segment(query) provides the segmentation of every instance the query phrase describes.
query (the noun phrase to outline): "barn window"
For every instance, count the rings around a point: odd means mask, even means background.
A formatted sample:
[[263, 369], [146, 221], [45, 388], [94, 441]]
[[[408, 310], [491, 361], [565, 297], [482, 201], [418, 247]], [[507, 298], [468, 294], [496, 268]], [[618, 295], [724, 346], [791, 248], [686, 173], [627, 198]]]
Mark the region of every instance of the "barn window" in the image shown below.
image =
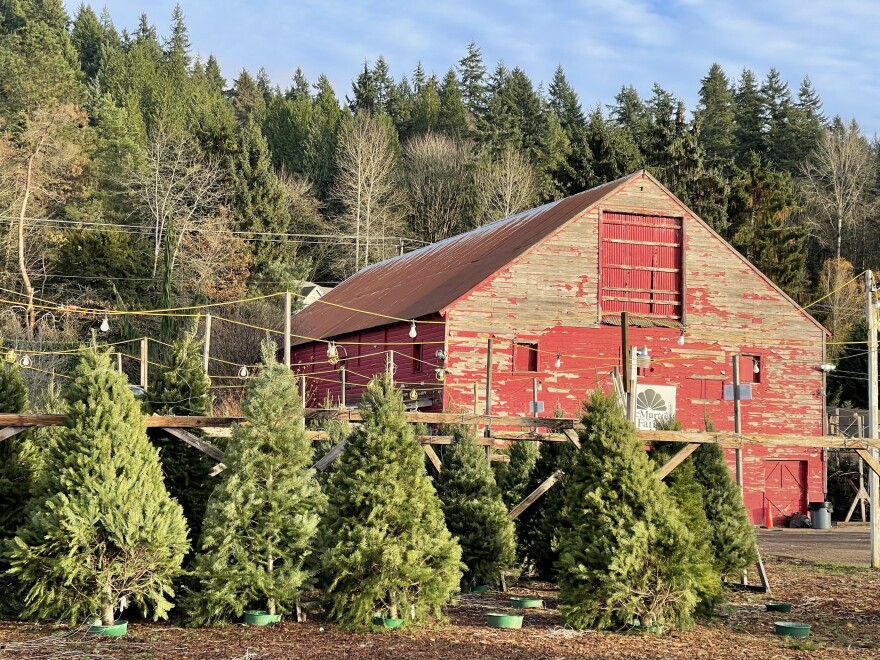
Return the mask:
[[412, 344], [412, 373], [419, 373], [423, 371], [423, 344], [419, 343]]
[[757, 384], [762, 382], [763, 368], [764, 366], [760, 356], [756, 355], [740, 355], [739, 360], [739, 380], [741, 384]]
[[635, 316], [678, 321], [682, 321], [683, 295], [683, 218], [604, 211], [602, 215], [600, 231], [600, 301], [602, 313], [612, 319], [625, 310]]
[[536, 372], [538, 369], [538, 347], [536, 342], [514, 342], [514, 371], [523, 372]]

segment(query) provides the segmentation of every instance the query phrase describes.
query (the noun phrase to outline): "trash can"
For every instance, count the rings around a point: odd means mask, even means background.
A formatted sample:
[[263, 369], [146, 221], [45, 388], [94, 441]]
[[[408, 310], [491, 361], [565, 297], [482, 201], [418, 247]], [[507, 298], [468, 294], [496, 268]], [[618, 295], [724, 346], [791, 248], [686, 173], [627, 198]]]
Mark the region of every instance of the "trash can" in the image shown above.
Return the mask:
[[831, 528], [831, 514], [833, 510], [833, 503], [826, 501], [822, 502], [810, 502], [808, 508], [811, 518], [813, 528], [826, 530]]

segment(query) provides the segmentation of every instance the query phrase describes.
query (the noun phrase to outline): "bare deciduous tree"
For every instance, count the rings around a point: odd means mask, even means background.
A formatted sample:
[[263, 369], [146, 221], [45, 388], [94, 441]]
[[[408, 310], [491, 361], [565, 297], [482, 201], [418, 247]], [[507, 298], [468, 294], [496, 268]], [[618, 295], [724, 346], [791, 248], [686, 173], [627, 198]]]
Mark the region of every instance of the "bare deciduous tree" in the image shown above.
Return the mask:
[[421, 240], [435, 242], [468, 229], [469, 217], [469, 195], [473, 187], [472, 161], [474, 149], [467, 143], [440, 134], [428, 133], [413, 138], [405, 144], [403, 174], [407, 195], [410, 228]]
[[149, 231], [153, 242], [153, 276], [157, 273], [168, 231], [169, 220], [173, 221], [174, 235], [177, 244], [173, 246], [172, 269], [176, 261], [181, 248], [191, 231], [197, 230], [217, 216], [226, 192], [220, 167], [215, 163], [201, 158], [198, 148], [189, 137], [181, 132], [168, 130], [160, 126], [150, 134], [145, 165], [141, 169], [128, 173], [124, 185], [133, 198], [137, 200], [142, 220]]
[[511, 147], [507, 147], [500, 155], [490, 161], [484, 163], [478, 168], [476, 188], [483, 223], [507, 217], [534, 205], [539, 191], [537, 175], [533, 167], [524, 156]]
[[828, 329], [833, 333], [833, 342], [828, 348], [829, 357], [834, 358], [840, 354], [843, 346], [837, 342], [843, 342], [853, 325], [863, 314], [864, 296], [859, 281], [853, 279], [854, 271], [852, 264], [841, 258], [833, 258], [825, 261], [819, 274], [818, 294], [824, 298], [819, 309], [823, 310], [822, 319]]
[[393, 128], [386, 118], [373, 116], [362, 110], [344, 123], [338, 140], [337, 159], [338, 172], [334, 188], [334, 196], [344, 210], [337, 218], [339, 229], [355, 238], [355, 253], [342, 259], [345, 270], [357, 270], [365, 265], [393, 256], [398, 249], [393, 238], [402, 234], [402, 213], [403, 201], [398, 183], [397, 160], [394, 148]]
[[846, 242], [845, 232], [859, 233], [878, 206], [874, 189], [875, 176], [874, 167], [868, 143], [861, 134], [857, 123], [853, 120], [848, 126], [838, 122], [825, 130], [816, 148], [804, 164], [802, 174], [801, 189], [806, 209], [805, 219], [811, 235], [825, 248], [839, 260], [843, 255], [843, 248]]

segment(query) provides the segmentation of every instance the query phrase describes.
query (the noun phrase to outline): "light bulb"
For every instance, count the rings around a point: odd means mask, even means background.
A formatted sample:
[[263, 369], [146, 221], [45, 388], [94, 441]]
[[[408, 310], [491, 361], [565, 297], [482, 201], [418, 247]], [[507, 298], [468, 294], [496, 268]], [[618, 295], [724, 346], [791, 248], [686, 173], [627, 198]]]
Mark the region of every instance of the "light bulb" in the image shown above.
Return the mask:
[[339, 359], [337, 345], [336, 347], [335, 342], [332, 341], [328, 343], [327, 350], [327, 357], [329, 364], [334, 365], [338, 363]]
[[685, 333], [684, 329], [682, 329], [679, 336], [677, 340], [677, 345], [680, 346], [684, 346], [685, 342]]
[[444, 382], [446, 373], [444, 368], [439, 368], [435, 370], [436, 378], [438, 382]]
[[246, 366], [242, 366], [239, 371], [238, 373], [241, 378], [245, 378], [248, 376], [249, 372]]
[[101, 332], [108, 332], [109, 330], [109, 324], [107, 316], [105, 316], [102, 321], [99, 328]]
[[29, 367], [31, 363], [30, 357], [26, 354], [21, 358], [20, 362], [21, 366], [25, 367]]
[[544, 390], [543, 389], [543, 384], [540, 382], [538, 382], [537, 386], [537, 390], [540, 391]]
[[555, 360], [554, 365], [557, 369], [561, 367], [561, 354], [557, 353], [556, 359]]
[[649, 354], [649, 350], [647, 346], [643, 346], [642, 350], [641, 351], [641, 357], [646, 358], [650, 357]]
[[756, 374], [760, 373], [760, 368], [758, 359], [754, 359], [753, 373]]
[[411, 324], [411, 327], [409, 331], [409, 337], [412, 338], [416, 338], [417, 334], [416, 324], [414, 320], [413, 320]]

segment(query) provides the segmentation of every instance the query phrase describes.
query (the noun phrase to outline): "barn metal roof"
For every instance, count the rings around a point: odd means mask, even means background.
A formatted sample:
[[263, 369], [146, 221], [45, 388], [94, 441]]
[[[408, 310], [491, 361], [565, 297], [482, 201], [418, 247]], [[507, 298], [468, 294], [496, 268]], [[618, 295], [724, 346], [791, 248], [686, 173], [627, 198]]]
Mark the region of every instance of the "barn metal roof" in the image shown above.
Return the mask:
[[443, 310], [452, 303], [583, 211], [596, 204], [631, 178], [642, 175], [641, 171], [564, 199], [537, 207], [396, 257], [369, 266], [354, 274], [320, 299], [295, 315], [292, 322], [293, 332], [304, 337], [294, 340], [293, 344], [306, 343], [310, 338], [325, 339], [386, 324], [391, 320], [417, 319]]

